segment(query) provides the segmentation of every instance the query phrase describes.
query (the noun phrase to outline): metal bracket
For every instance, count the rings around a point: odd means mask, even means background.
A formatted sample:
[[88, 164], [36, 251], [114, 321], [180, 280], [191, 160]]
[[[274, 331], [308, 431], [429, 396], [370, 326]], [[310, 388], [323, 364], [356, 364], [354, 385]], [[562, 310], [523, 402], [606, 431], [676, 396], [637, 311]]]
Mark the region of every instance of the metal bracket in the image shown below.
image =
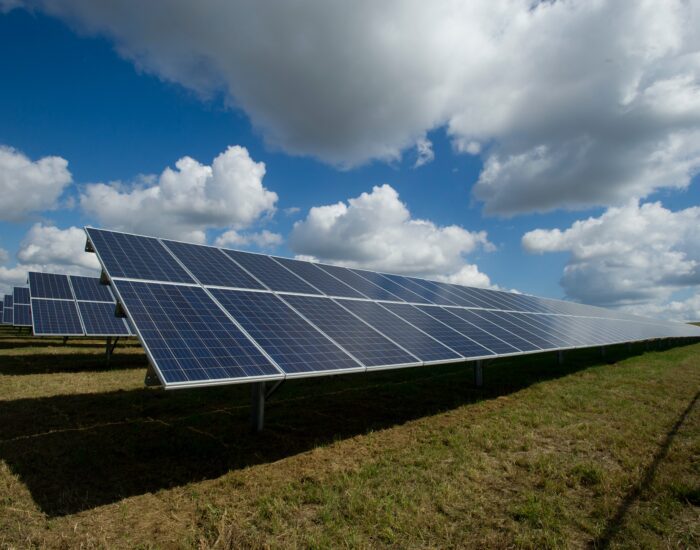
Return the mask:
[[95, 253], [95, 250], [92, 243], [89, 238], [87, 240], [86, 238], [85, 251], [85, 252], [94, 253]]
[[101, 270], [100, 279], [100, 284], [105, 285], [110, 285], [110, 282], [109, 277], [104, 269]]
[[273, 394], [279, 389], [286, 380], [286, 378], [278, 381], [266, 392], [265, 397], [266, 400], [270, 399]]
[[127, 315], [125, 310], [121, 303], [122, 302], [117, 301], [116, 303], [115, 310], [115, 317], [120, 318], [127, 318]]
[[150, 387], [160, 387], [161, 383], [153, 367], [149, 364], [145, 377], [144, 382], [145, 386]]

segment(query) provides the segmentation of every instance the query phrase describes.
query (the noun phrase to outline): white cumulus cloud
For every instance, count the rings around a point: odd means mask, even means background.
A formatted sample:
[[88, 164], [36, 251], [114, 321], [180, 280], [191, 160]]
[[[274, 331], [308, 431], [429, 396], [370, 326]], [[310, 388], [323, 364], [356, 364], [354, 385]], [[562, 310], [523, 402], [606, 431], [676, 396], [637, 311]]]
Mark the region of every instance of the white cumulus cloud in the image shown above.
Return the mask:
[[25, 218], [28, 214], [54, 208], [63, 191], [72, 181], [72, 176], [68, 169], [68, 163], [65, 159], [55, 156], [47, 156], [34, 161], [15, 149], [0, 145], [0, 221], [19, 221]]
[[241, 233], [235, 230], [230, 230], [225, 232], [216, 239], [215, 245], [221, 247], [244, 247], [252, 244], [260, 248], [273, 248], [283, 243], [283, 237], [279, 234], [265, 229], [258, 232]]
[[684, 289], [700, 288], [700, 207], [693, 207], [673, 212], [659, 202], [643, 203], [633, 200], [623, 206], [610, 208], [600, 216], [577, 221], [566, 229], [536, 229], [525, 234], [522, 239], [523, 248], [532, 253], [565, 252], [570, 254], [561, 282], [568, 296], [582, 302], [606, 306], [630, 306], [640, 313], [666, 310], [674, 293]]
[[430, 2], [411, 0], [332, 2], [321, 0], [274, 3], [245, 0], [216, 1], [166, 0], [103, 2], [88, 0], [5, 0], [5, 9], [21, 5], [62, 18], [81, 32], [108, 36], [120, 54], [141, 68], [207, 96], [221, 94], [229, 105], [243, 110], [269, 143], [293, 154], [311, 155], [333, 164], [352, 166], [373, 159], [397, 159], [431, 130], [445, 127], [457, 150], [481, 155], [486, 165], [473, 191], [489, 213], [505, 215], [564, 207], [573, 208], [624, 203], [629, 196], [644, 196], [661, 187], [685, 188], [700, 166], [700, 0], [573, 0], [549, 2], [526, 0], [486, 0]]
[[277, 194], [265, 188], [263, 182], [265, 171], [265, 163], [253, 161], [245, 148], [234, 145], [216, 157], [210, 165], [205, 165], [189, 157], [183, 157], [176, 162], [174, 169], [168, 167], [157, 177], [147, 177], [141, 182], [129, 185], [118, 183], [101, 183], [87, 185], [80, 197], [80, 205], [86, 213], [95, 218], [103, 227], [196, 242], [205, 242], [207, 228], [245, 228], [267, 215], [274, 213]]
[[456, 225], [439, 226], [428, 220], [414, 219], [396, 191], [391, 186], [384, 184], [345, 202], [311, 208], [306, 218], [295, 223], [289, 241], [290, 247], [300, 257], [354, 267], [431, 277], [444, 276], [456, 280], [488, 286], [490, 282], [487, 276], [478, 272], [477, 268], [466, 263], [465, 256], [479, 248], [490, 250], [494, 247], [488, 240], [486, 231], [472, 232]]
[[[16, 257], [17, 261], [13, 266], [0, 265], [0, 293], [6, 293], [11, 287], [25, 285], [27, 281], [27, 275], [29, 271], [49, 272], [93, 276], [99, 276], [99, 263], [95, 254], [84, 252], [86, 237], [83, 228], [73, 227], [61, 229], [54, 226], [38, 223], [31, 227], [21, 242]], [[8, 257], [5, 261], [0, 263], [7, 263]]]
[[414, 169], [434, 161], [435, 156], [433, 149], [433, 145], [431, 141], [424, 137], [419, 139], [416, 143], [416, 148], [417, 156], [416, 160], [414, 164]]

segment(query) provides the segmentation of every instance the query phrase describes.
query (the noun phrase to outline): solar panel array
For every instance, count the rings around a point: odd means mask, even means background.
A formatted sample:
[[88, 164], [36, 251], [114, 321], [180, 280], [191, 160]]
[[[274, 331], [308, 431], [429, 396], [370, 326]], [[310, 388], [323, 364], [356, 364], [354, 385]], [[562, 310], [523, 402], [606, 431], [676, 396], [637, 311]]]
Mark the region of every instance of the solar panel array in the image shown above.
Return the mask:
[[592, 306], [408, 277], [320, 264], [88, 228], [88, 249], [95, 251], [117, 297], [137, 333], [160, 380], [166, 388], [270, 380], [501, 357], [511, 355], [596, 346], [658, 338], [700, 336], [700, 327], [637, 317]]
[[3, 301], [3, 313], [2, 320], [3, 324], [13, 325], [14, 316], [13, 299], [13, 295], [9, 294], [5, 294]]
[[23, 327], [29, 327], [32, 325], [31, 318], [31, 310], [29, 288], [25, 287], [14, 287], [13, 292], [13, 300], [14, 304], [13, 309], [13, 322], [14, 326]]
[[131, 332], [126, 320], [115, 316], [116, 301], [109, 287], [101, 284], [98, 278], [34, 272], [29, 272], [29, 291], [31, 303], [31, 324], [35, 336], [84, 336], [107, 337], [130, 336]]

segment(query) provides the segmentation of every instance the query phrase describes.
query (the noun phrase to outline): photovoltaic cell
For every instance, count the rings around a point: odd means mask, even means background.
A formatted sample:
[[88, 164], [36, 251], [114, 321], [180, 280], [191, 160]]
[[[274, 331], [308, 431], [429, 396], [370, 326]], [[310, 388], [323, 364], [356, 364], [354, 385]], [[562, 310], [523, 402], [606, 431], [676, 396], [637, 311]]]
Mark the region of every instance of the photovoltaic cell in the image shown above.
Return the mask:
[[270, 289], [276, 291], [291, 292], [320, 295], [320, 292], [312, 287], [303, 280], [267, 256], [223, 249], [225, 253]]
[[155, 238], [138, 236], [87, 228], [87, 232], [92, 243], [110, 276], [143, 280], [188, 283], [195, 283], [192, 279], [161, 243]]
[[29, 272], [29, 285], [31, 298], [44, 298], [72, 300], [74, 299], [69, 283], [67, 275], [33, 272]]
[[31, 306], [28, 304], [19, 304], [15, 303], [13, 310], [13, 322], [14, 326], [23, 327], [32, 325], [31, 314]]
[[406, 352], [373, 329], [358, 319], [329, 298], [318, 298], [292, 295], [288, 295], [283, 298], [305, 317], [367, 367], [393, 366], [415, 364], [421, 364], [416, 358]]
[[36, 298], [32, 298], [31, 302], [32, 312], [33, 331], [36, 336], [56, 335], [67, 336], [83, 336], [84, 332], [81, 324], [75, 301]]
[[503, 341], [454, 314], [454, 308], [425, 307], [420, 310], [444, 323], [484, 347], [497, 354], [508, 354], [520, 352], [518, 349]]
[[276, 295], [266, 292], [250, 292], [213, 289], [212, 294], [248, 333], [275, 361], [287, 374], [337, 371], [364, 371], [364, 367], [356, 361], [294, 311]]
[[219, 249], [215, 248], [172, 241], [162, 241], [166, 245], [195, 277], [204, 285], [252, 289], [263, 289], [263, 286]]
[[85, 329], [86, 336], [129, 336], [130, 332], [124, 320], [115, 316], [115, 303], [103, 302], [87, 302], [79, 301], [78, 306]]
[[449, 361], [462, 358], [461, 356], [446, 347], [431, 337], [401, 319], [375, 302], [355, 300], [337, 300], [337, 302], [369, 324], [383, 334], [406, 349], [421, 360], [425, 362], [442, 361]]
[[490, 321], [478, 315], [475, 310], [454, 308], [450, 312], [462, 318], [503, 341], [522, 352], [526, 352], [539, 350], [540, 348], [531, 342], [505, 329], [499, 325]]
[[3, 306], [3, 324], [8, 324], [12, 325], [14, 320], [13, 307], [13, 295], [4, 295]]
[[116, 280], [112, 281], [124, 307], [138, 329], [143, 343], [163, 381], [167, 385], [180, 385], [240, 381], [255, 379], [280, 379], [284, 376], [240, 330], [201, 287]]
[[366, 279], [377, 286], [399, 298], [403, 301], [414, 303], [428, 304], [432, 302], [406, 288], [395, 281], [381, 274], [363, 270], [352, 269], [354, 273]]
[[341, 281], [330, 275], [313, 263], [309, 262], [277, 257], [272, 258], [325, 294], [331, 296], [357, 298], [363, 298], [364, 296]]
[[322, 264], [316, 264], [320, 269], [335, 277], [362, 294], [368, 298], [377, 300], [404, 301], [385, 289], [381, 288], [347, 268]]
[[104, 302], [114, 303], [115, 301], [108, 286], [101, 284], [99, 278], [93, 277], [69, 276], [76, 300], [81, 301]]
[[30, 304], [30, 297], [29, 288], [25, 287], [14, 287], [13, 292], [13, 299], [15, 305], [20, 304]]
[[403, 286], [422, 297], [429, 303], [440, 305], [461, 305], [449, 298], [447, 294], [436, 287], [429, 285], [427, 281], [423, 281], [415, 278], [388, 274], [382, 274], [382, 275]]
[[418, 308], [411, 305], [403, 304], [391, 304], [387, 303], [382, 305], [405, 320], [460, 354], [466, 358], [482, 357], [493, 355], [493, 352], [425, 313]]
[[529, 326], [524, 326], [515, 319], [508, 313], [488, 311], [474, 311], [478, 316], [502, 327], [516, 335], [533, 343], [542, 349], [553, 349], [561, 347], [566, 347], [564, 343], [552, 337], [547, 337], [539, 331], [534, 329]]

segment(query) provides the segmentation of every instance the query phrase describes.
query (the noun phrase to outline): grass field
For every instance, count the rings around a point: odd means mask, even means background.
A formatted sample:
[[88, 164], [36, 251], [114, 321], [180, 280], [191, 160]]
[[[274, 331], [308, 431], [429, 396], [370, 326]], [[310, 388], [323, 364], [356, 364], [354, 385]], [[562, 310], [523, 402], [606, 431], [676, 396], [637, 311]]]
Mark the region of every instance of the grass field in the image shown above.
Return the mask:
[[471, 366], [457, 365], [287, 382], [268, 403], [265, 432], [255, 435], [248, 432], [249, 388], [242, 386], [168, 392], [143, 388], [146, 359], [134, 341], [118, 348], [109, 365], [104, 356], [104, 341], [37, 340], [0, 328], [0, 547], [140, 547], [144, 548], [311, 547], [463, 548], [468, 547], [700, 547], [700, 344], [644, 353], [644, 346], [609, 348], [604, 364], [597, 350], [571, 353], [560, 367], [551, 354], [500, 361], [484, 367], [484, 388], [473, 388]]

